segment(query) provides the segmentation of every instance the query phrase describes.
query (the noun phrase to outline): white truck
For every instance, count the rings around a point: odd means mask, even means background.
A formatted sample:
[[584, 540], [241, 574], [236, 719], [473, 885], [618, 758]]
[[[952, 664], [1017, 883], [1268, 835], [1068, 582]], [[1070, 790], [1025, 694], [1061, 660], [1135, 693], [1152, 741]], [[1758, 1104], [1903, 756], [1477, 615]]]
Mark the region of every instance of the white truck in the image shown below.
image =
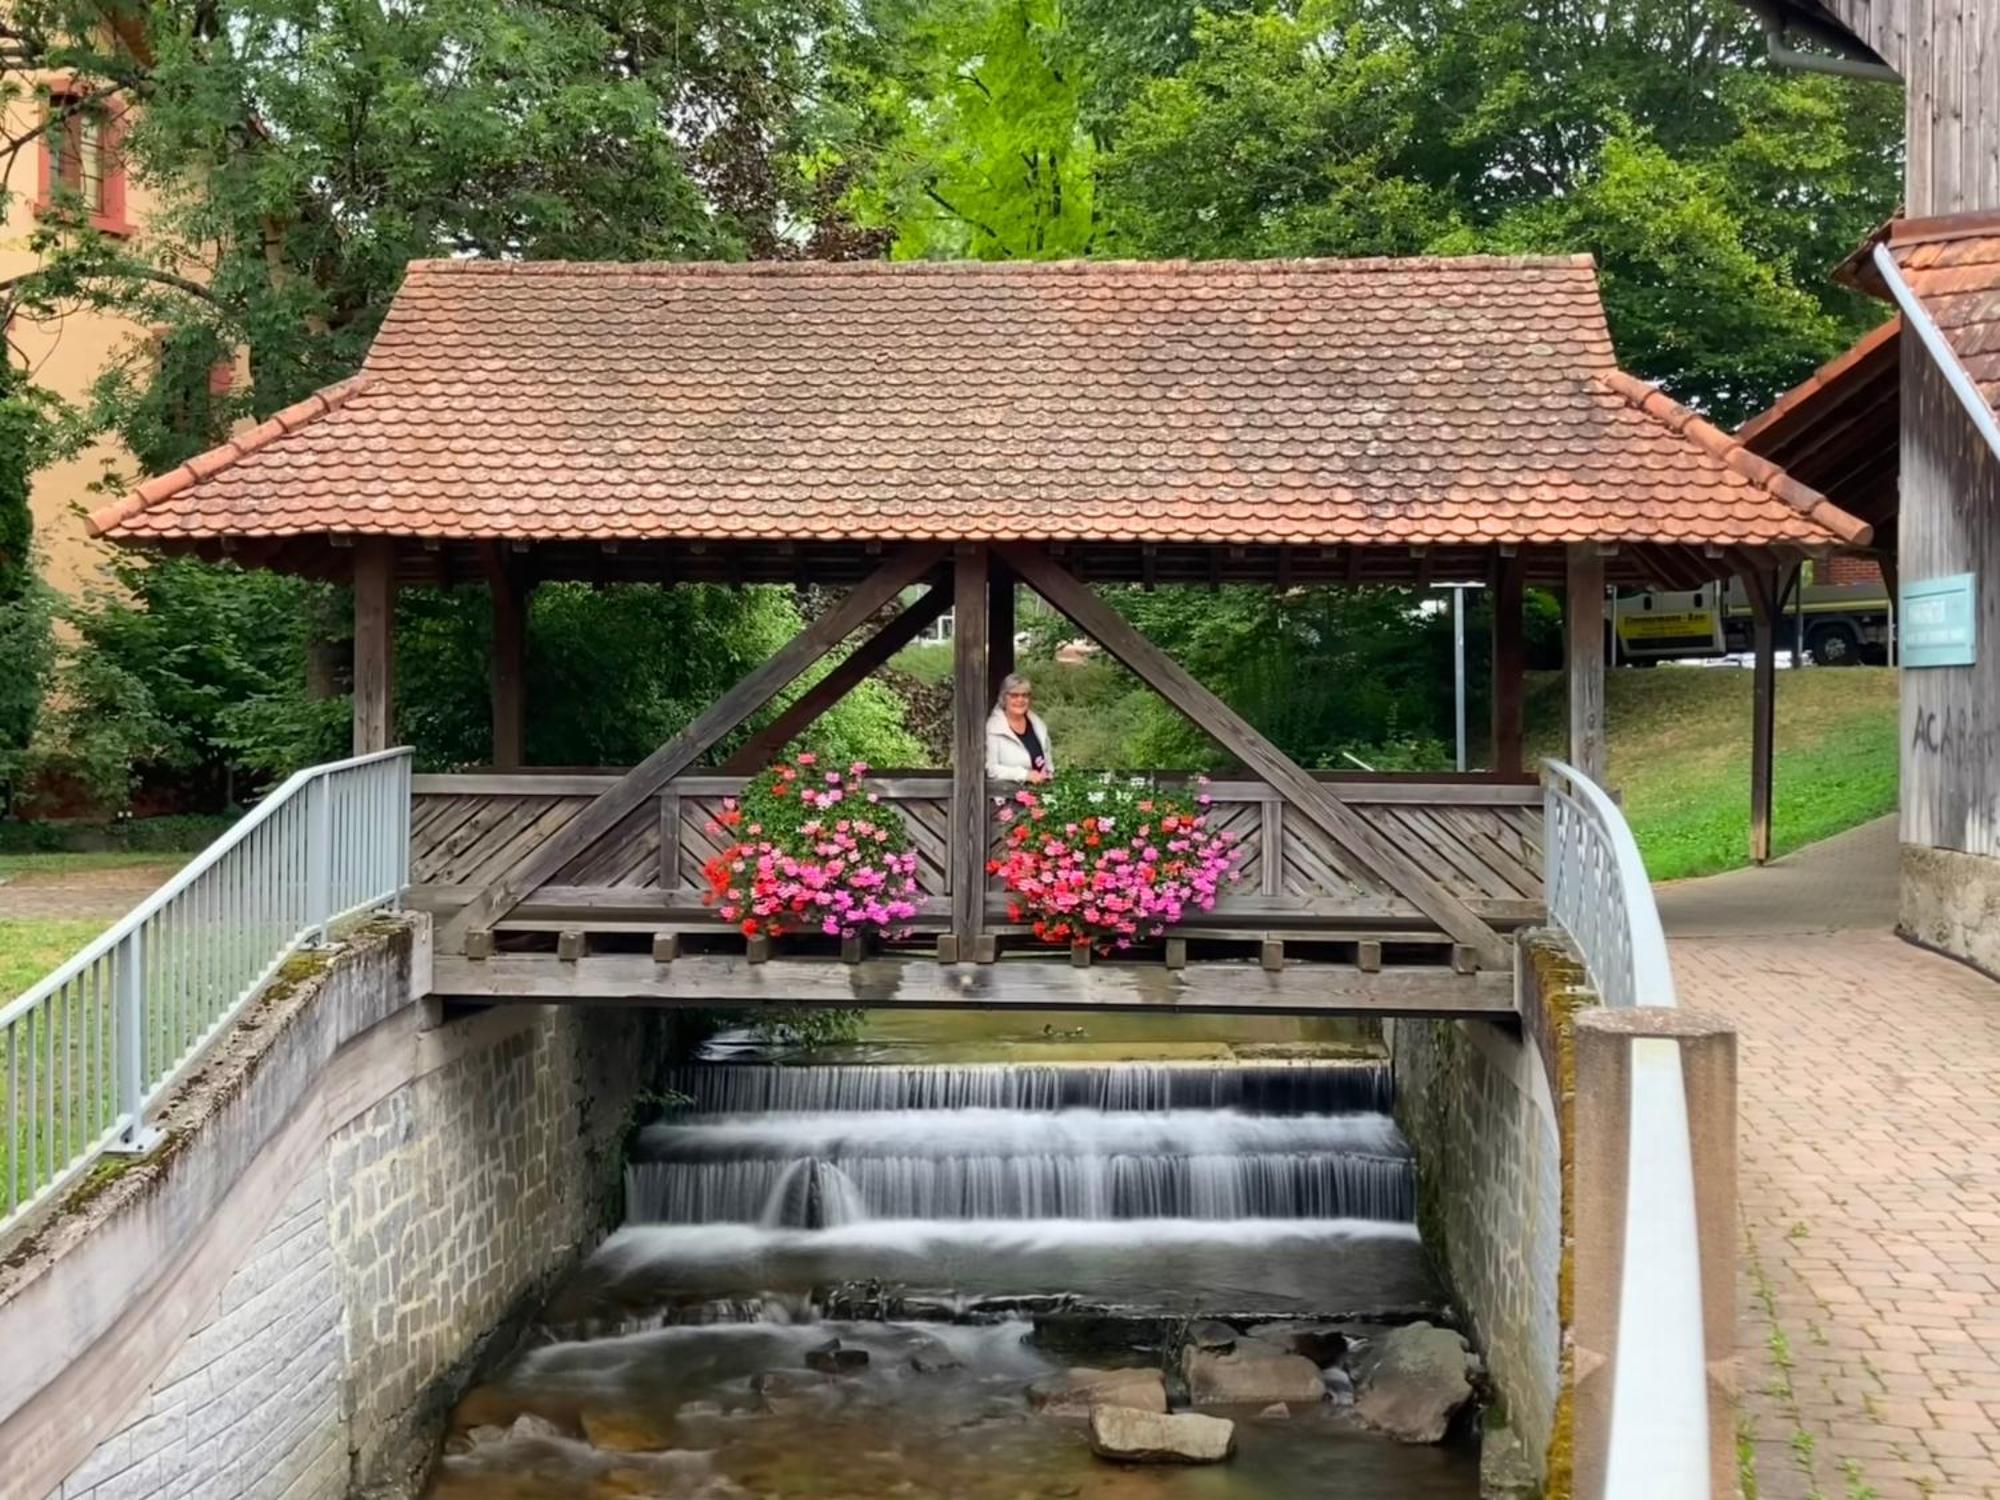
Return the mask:
[[[1724, 656], [1752, 650], [1752, 613], [1742, 585], [1733, 581], [1688, 591], [1619, 588], [1612, 605], [1610, 650], [1613, 663], [1643, 666], [1661, 661]], [[1891, 637], [1891, 605], [1878, 569], [1859, 560], [1837, 559], [1830, 569], [1808, 565], [1802, 595], [1789, 599], [1777, 633], [1778, 649], [1789, 652], [1803, 631], [1803, 646], [1817, 665], [1887, 664]]]

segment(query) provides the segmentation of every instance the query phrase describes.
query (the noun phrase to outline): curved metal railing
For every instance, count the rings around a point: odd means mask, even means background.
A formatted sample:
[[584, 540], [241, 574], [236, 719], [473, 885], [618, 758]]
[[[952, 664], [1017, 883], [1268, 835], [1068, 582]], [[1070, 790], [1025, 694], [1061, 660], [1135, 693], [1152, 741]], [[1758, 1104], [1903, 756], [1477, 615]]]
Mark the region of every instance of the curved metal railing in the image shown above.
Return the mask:
[[1639, 851], [1623, 815], [1606, 792], [1573, 766], [1553, 758], [1544, 762], [1545, 810], [1544, 845], [1545, 893], [1550, 921], [1569, 935], [1579, 951], [1602, 1002], [1609, 1007], [1675, 1007], [1676, 996], [1662, 925]]
[[285, 959], [307, 943], [324, 941], [333, 922], [398, 901], [408, 881], [410, 751], [397, 749], [309, 768], [293, 775], [139, 906], [0, 1012], [0, 1234], [72, 1182], [105, 1151], [141, 1151], [151, 1143], [145, 1117], [220, 1032], [272, 981]]
[[[1692, 1146], [1680, 1046], [1672, 1036], [1635, 1035], [1630, 1042], [1625, 1215], [1604, 1497], [1647, 1496], [1662, 1500], [1708, 1500], [1710, 1438], [1701, 1269]], [[1605, 1006], [1675, 1008], [1677, 1001], [1662, 924], [1637, 846], [1622, 813], [1604, 790], [1569, 764], [1545, 761], [1545, 886], [1550, 922], [1569, 936]]]

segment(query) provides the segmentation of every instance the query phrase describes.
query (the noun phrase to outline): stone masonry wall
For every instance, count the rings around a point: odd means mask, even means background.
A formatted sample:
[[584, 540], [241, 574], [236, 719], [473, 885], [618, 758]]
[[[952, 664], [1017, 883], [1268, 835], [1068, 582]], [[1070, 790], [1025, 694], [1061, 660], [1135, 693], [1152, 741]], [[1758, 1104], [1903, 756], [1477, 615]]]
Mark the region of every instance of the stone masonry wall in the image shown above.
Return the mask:
[[347, 1490], [349, 1458], [341, 1407], [342, 1329], [320, 1177], [315, 1173], [301, 1184], [258, 1241], [250, 1257], [228, 1281], [212, 1318], [182, 1349], [166, 1373], [117, 1433], [71, 1474], [60, 1490], [61, 1500], [207, 1500], [208, 1496], [266, 1494], [297, 1500], [341, 1500]]
[[1562, 1334], [1558, 1289], [1564, 1241], [1562, 1151], [1554, 1099], [1537, 1046], [1498, 1024], [1480, 1021], [1397, 1020], [1389, 1026], [1399, 1123], [1418, 1153], [1419, 1221], [1425, 1241], [1466, 1316], [1521, 1454], [1539, 1478], [1557, 1422]]
[[[192, 1241], [188, 1262], [163, 1274], [166, 1295], [135, 1309], [151, 1328], [178, 1316], [185, 1333], [137, 1390], [109, 1339], [71, 1358], [102, 1410], [126, 1414], [54, 1490], [13, 1487], [0, 1464], [0, 1500], [338, 1500], [415, 1495], [444, 1419], [481, 1356], [615, 1220], [621, 1193], [619, 1153], [631, 1106], [657, 1064], [662, 1029], [655, 1014], [635, 1008], [501, 1007], [444, 1026], [407, 999], [384, 1020], [356, 1011], [366, 1026], [315, 1072], [311, 1086], [215, 1214], [260, 1216], [223, 1265], [211, 1261], [213, 1239]], [[74, 1405], [57, 1401], [45, 1423], [63, 1424]], [[171, 1211], [171, 1183], [155, 1191], [155, 1204]], [[44, 1425], [30, 1440], [53, 1443], [57, 1425]], [[191, 1299], [174, 1287], [220, 1287]]]
[[630, 1008], [592, 1010], [552, 1008], [540, 1023], [459, 1058], [360, 1114], [331, 1141], [327, 1154], [328, 1223], [346, 1330], [348, 1407], [357, 1493], [410, 1493], [486, 1334], [529, 1304], [606, 1230], [621, 1199], [620, 1148], [629, 1106], [649, 1075], [648, 1013]]

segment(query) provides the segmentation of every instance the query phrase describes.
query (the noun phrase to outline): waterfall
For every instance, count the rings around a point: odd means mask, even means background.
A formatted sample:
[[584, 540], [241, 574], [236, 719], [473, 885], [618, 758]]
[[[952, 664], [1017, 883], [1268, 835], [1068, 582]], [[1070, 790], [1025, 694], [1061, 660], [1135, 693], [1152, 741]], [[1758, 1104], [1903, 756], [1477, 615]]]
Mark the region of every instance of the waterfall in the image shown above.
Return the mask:
[[1341, 1219], [1405, 1223], [1414, 1218], [1414, 1172], [1406, 1145], [1385, 1113], [1390, 1088], [1382, 1068], [1339, 1064], [1226, 1067], [1206, 1065], [1100, 1067], [715, 1067], [686, 1069], [672, 1086], [696, 1101], [696, 1112], [642, 1131], [628, 1169], [628, 1217], [634, 1224], [750, 1224], [772, 1229], [830, 1229], [872, 1221]]
[[666, 1089], [689, 1099], [698, 1114], [969, 1109], [1142, 1111], [1231, 1108], [1260, 1113], [1386, 1113], [1392, 1104], [1393, 1086], [1386, 1063], [1299, 1063], [1189, 1064], [1021, 1065], [999, 1064], [946, 1066], [871, 1065], [795, 1067], [741, 1064], [692, 1064], [672, 1071]]

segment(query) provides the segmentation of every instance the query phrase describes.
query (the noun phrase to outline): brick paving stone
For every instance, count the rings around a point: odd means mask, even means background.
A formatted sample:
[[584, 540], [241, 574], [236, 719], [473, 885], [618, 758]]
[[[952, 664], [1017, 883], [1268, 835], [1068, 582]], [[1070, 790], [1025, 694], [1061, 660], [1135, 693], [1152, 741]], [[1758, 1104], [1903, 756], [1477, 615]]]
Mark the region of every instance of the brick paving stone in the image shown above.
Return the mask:
[[1739, 1382], [1760, 1500], [2000, 1500], [2000, 1119], [2000, 983], [1901, 941], [1890, 930], [1895, 850], [1893, 828], [1875, 824], [1765, 868], [1661, 888], [1682, 1004], [1728, 1017], [1739, 1032], [1739, 1163], [1744, 1242]]

